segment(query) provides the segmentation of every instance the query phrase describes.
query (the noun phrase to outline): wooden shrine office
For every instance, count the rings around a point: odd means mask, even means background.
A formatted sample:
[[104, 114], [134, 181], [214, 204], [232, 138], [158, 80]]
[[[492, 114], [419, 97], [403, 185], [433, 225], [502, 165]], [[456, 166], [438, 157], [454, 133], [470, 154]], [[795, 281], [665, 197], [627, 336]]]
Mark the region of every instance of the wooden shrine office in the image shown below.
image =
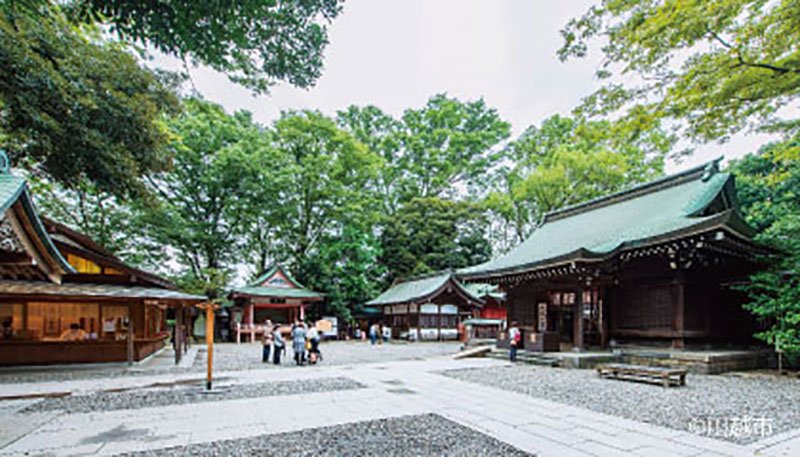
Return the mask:
[[383, 310], [384, 322], [392, 328], [392, 333], [395, 338], [403, 336], [413, 340], [457, 339], [458, 335], [458, 325], [464, 320], [477, 315], [484, 301], [467, 290], [450, 271], [426, 276], [397, 281], [387, 290], [366, 304], [366, 306]]
[[171, 336], [165, 320], [169, 307], [178, 316], [184, 317], [189, 306], [205, 301], [204, 297], [181, 293], [174, 284], [160, 277], [129, 266], [90, 238], [67, 227], [40, 217], [36, 211], [25, 180], [10, 173], [6, 165], [0, 172], [0, 310], [2, 329], [0, 336], [0, 365], [38, 365], [59, 363], [115, 362], [141, 360], [163, 347]]
[[611, 195], [547, 214], [539, 226], [528, 239], [508, 253], [483, 264], [458, 271], [462, 281], [500, 284], [507, 295], [508, 319], [517, 321], [523, 333], [524, 349], [536, 351], [552, 351], [590, 347], [606, 348], [610, 343], [680, 347], [700, 345], [743, 345], [751, 343], [755, 322], [742, 307], [745, 297], [730, 286], [744, 281], [758, 267], [753, 258], [760, 248], [752, 242], [753, 231], [744, 221], [738, 209], [733, 175], [719, 172], [717, 160], [708, 164]]

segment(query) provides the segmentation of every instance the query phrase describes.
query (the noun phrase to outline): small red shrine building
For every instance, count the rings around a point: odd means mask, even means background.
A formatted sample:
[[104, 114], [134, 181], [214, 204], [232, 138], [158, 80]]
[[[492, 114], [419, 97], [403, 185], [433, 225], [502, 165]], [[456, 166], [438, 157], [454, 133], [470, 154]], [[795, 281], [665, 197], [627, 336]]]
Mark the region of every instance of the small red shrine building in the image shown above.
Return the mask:
[[295, 320], [305, 320], [307, 307], [325, 299], [322, 294], [309, 290], [291, 276], [282, 265], [274, 265], [248, 285], [233, 289], [228, 297], [234, 301], [232, 325], [237, 326], [233, 331], [239, 333], [250, 333], [252, 338], [254, 333], [260, 333], [264, 330], [260, 327], [267, 319], [277, 324], [290, 324]]

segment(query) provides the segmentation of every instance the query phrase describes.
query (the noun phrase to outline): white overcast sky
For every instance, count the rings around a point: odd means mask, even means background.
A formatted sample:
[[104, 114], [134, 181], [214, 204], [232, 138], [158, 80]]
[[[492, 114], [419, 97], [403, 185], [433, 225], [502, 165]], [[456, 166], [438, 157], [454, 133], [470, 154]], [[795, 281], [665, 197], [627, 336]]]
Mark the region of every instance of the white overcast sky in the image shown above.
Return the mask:
[[[279, 84], [269, 95], [255, 97], [248, 91], [232, 83], [223, 75], [204, 68], [191, 68], [190, 75], [195, 88], [207, 99], [221, 104], [229, 111], [244, 109], [252, 112], [257, 121], [266, 125], [274, 121], [282, 110], [310, 108], [331, 115], [347, 106], [372, 104], [396, 116], [408, 107], [421, 107], [432, 94], [445, 92], [462, 100], [483, 99], [513, 125], [513, 136], [554, 114], [567, 114], [586, 96], [599, 86], [594, 76], [600, 57], [599, 49], [595, 48], [589, 58], [562, 63], [555, 54], [562, 42], [559, 32], [569, 19], [583, 13], [593, 1], [581, 0], [346, 0], [343, 13], [329, 26], [330, 43], [326, 49], [323, 74], [314, 87], [306, 90]], [[694, 155], [679, 164], [669, 164], [667, 172], [678, 171], [722, 155], [729, 159], [754, 151], [767, 138], [741, 135], [724, 145], [700, 145]], [[155, 64], [178, 69], [182, 67], [173, 60], [159, 58]]]

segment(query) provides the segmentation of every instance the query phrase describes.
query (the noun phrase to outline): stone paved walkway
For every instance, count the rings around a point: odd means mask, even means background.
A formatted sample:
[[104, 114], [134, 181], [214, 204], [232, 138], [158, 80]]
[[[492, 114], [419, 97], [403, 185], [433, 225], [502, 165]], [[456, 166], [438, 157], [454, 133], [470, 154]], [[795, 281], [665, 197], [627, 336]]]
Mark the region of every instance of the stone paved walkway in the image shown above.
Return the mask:
[[[321, 377], [347, 377], [366, 385], [363, 389], [245, 399], [93, 413], [67, 414], [61, 412], [26, 415], [14, 414], [15, 410], [30, 404], [30, 400], [0, 402], [0, 455], [111, 455], [123, 452], [239, 438], [375, 419], [433, 412], [529, 452], [544, 456], [800, 456], [800, 429], [743, 446], [606, 415], [525, 395], [449, 378], [437, 373], [443, 370], [470, 367], [490, 367], [502, 370], [506, 362], [483, 359], [454, 360], [447, 356], [420, 361], [404, 361], [347, 366], [323, 366], [282, 370], [269, 369], [219, 373], [222, 385]], [[118, 378], [106, 380], [86, 380], [55, 383], [18, 384], [2, 386], [2, 394], [69, 391], [86, 393], [104, 389], [143, 386], [156, 382], [190, 379], [196, 375], [187, 376]]]

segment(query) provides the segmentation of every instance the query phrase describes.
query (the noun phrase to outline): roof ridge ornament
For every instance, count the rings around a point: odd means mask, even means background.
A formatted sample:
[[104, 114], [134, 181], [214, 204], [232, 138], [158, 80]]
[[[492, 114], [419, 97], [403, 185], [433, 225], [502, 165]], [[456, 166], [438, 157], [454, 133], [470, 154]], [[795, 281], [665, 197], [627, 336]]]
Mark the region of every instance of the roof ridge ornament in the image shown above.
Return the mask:
[[1, 149], [0, 150], [0, 173], [10, 173], [10, 161], [7, 154], [6, 154], [5, 150]]
[[701, 179], [702, 182], [706, 182], [717, 173], [720, 171], [720, 162], [723, 157], [716, 158], [718, 159], [713, 160], [706, 165], [702, 174]]

